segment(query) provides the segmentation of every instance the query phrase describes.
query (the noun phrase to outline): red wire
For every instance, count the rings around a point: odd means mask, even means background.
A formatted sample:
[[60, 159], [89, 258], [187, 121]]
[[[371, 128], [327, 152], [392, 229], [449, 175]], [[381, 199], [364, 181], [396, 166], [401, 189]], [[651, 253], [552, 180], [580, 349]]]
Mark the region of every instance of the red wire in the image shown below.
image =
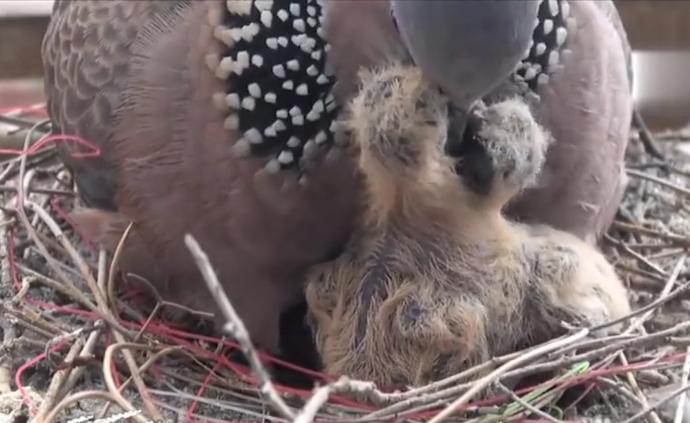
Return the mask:
[[95, 251], [96, 249], [95, 245], [90, 237], [71, 219], [69, 215], [61, 206], [57, 196], [51, 199], [50, 203], [51, 207], [56, 213], [59, 217], [69, 224], [71, 228], [75, 231], [80, 238], [90, 249]]
[[[202, 385], [196, 393], [196, 397], [201, 397], [206, 391], [210, 385], [213, 376], [220, 366], [220, 362], [216, 362], [213, 368], [209, 371], [202, 384]], [[195, 411], [197, 407], [198, 401], [194, 399], [187, 412], [187, 421], [197, 423], [197, 421], [193, 417]]]
[[70, 141], [87, 148], [87, 151], [83, 152], [76, 152], [72, 153], [72, 158], [90, 158], [99, 157], [101, 153], [100, 148], [93, 144], [78, 136], [63, 134], [59, 134], [57, 135], [45, 135], [27, 149], [0, 148], [0, 154], [12, 155], [16, 155], [20, 156], [24, 154], [28, 156], [32, 156], [38, 153], [46, 146], [51, 143], [65, 142]]
[[38, 103], [33, 105], [25, 106], [8, 107], [0, 109], [0, 114], [13, 114], [17, 116], [32, 114], [47, 115], [46, 104], [44, 103]]
[[[201, 341], [223, 345], [223, 352], [227, 349], [239, 349], [239, 345], [232, 341], [196, 334], [173, 328], [160, 322], [152, 322], [147, 326], [147, 331], [185, 348], [196, 354], [214, 361], [213, 369], [205, 378], [197, 394], [200, 397], [209, 387], [214, 373], [222, 366], [230, 370], [244, 381], [252, 385], [258, 384], [248, 367], [232, 362], [223, 354], [215, 354], [189, 341]], [[100, 156], [101, 152], [99, 147], [75, 135], [45, 135], [25, 151], [21, 149], [0, 149], [0, 154], [34, 155], [50, 143], [73, 142], [83, 147], [87, 150], [72, 153], [72, 158], [91, 158]], [[664, 357], [660, 360], [638, 362], [596, 370], [569, 380], [561, 389], [574, 386], [601, 377], [652, 367], [661, 361], [677, 362], [685, 360], [686, 353], [679, 353]], [[30, 407], [33, 416], [36, 411], [21, 380], [25, 372], [45, 359], [49, 353], [56, 352], [67, 343], [63, 342], [24, 363], [15, 374], [15, 383], [25, 403]], [[99, 319], [96, 314], [85, 310], [48, 303], [28, 297], [26, 301], [40, 308], [78, 316], [91, 320]], [[334, 377], [287, 362], [260, 351], [260, 357], [268, 362], [297, 371], [325, 382], [334, 381]], [[8, 231], [7, 240], [11, 275], [15, 290], [19, 291], [21, 287], [16, 266], [14, 235], [13, 231]], [[93, 244], [74, 224], [59, 204], [57, 198], [52, 198], [51, 205], [56, 213], [73, 227], [84, 241], [93, 249]], [[19, 114], [36, 113], [45, 113], [44, 103], [21, 108], [0, 109], [0, 114], [11, 112]], [[332, 401], [365, 411], [372, 411], [377, 408], [355, 402], [345, 397], [333, 396]], [[311, 395], [311, 391], [275, 384], [276, 389], [280, 392], [306, 398]], [[467, 404], [458, 411], [472, 407], [496, 405], [506, 401], [507, 395]], [[436, 414], [438, 409], [399, 417], [417, 419], [430, 417]], [[195, 399], [187, 413], [187, 421], [199, 422], [191, 418], [198, 404]], [[143, 325], [122, 320], [123, 325], [132, 329], [140, 329]], [[536, 385], [521, 389], [516, 393], [520, 395], [530, 392], [540, 387]], [[113, 362], [113, 375], [118, 386], [120, 386], [120, 376]], [[541, 420], [528, 420], [535, 423]], [[106, 338], [106, 345], [111, 342]]]
[[[246, 367], [233, 362], [223, 355], [213, 353], [189, 341], [192, 340], [221, 344], [227, 348], [234, 349], [240, 348], [235, 342], [188, 332], [178, 329], [174, 329], [158, 322], [151, 322], [147, 328], [148, 332], [161, 337], [172, 343], [182, 346], [192, 352], [215, 362], [215, 370], [221, 365], [231, 371], [248, 384], [256, 385], [257, 381], [252, 377], [250, 369]], [[635, 362], [629, 364], [592, 371], [584, 375], [576, 376], [560, 388], [571, 387], [604, 376], [613, 375], [655, 366], [659, 363], [668, 362], [679, 362], [685, 359], [686, 353], [677, 353], [655, 360]], [[99, 319], [95, 313], [84, 310], [44, 302], [28, 298], [31, 304], [61, 313], [76, 315], [92, 320]], [[334, 379], [329, 376], [285, 362], [268, 354], [261, 353], [262, 357], [275, 364], [288, 366], [293, 369], [320, 378], [325, 381]], [[42, 354], [23, 365], [15, 376], [19, 390], [26, 403], [31, 403], [24, 389], [20, 384], [21, 373], [46, 357]], [[332, 401], [368, 412], [377, 408], [366, 405], [338, 396], [333, 396]], [[280, 393], [296, 395], [306, 399], [312, 391], [298, 389], [276, 384], [276, 388]], [[506, 400], [507, 396], [500, 396], [495, 398], [478, 401], [467, 404], [463, 409], [480, 406], [487, 406], [500, 404]], [[433, 410], [410, 415], [400, 416], [406, 418], [429, 418], [436, 414], [438, 410]], [[131, 329], [140, 329], [143, 324], [121, 321], [123, 325]], [[520, 395], [530, 392], [540, 387], [540, 384], [522, 389], [515, 393]], [[15, 257], [11, 248], [8, 254], [11, 268], [15, 267], [13, 261]], [[15, 286], [19, 286], [16, 272], [12, 272], [13, 281]], [[8, 247], [13, 246], [13, 236], [8, 238]]]
[[[177, 329], [173, 329], [157, 322], [151, 322], [148, 327], [147, 331], [166, 339], [172, 343], [179, 345], [200, 356], [215, 361], [214, 371], [218, 370], [219, 366], [225, 367], [247, 383], [257, 385], [256, 379], [251, 375], [251, 371], [246, 367], [230, 361], [225, 355], [213, 353], [189, 341], [190, 340], [212, 342], [233, 349], [239, 346], [234, 342], [187, 332]], [[659, 363], [670, 362], [680, 362], [685, 359], [686, 353], [678, 353], [663, 357], [658, 360], [650, 360], [597, 370], [574, 378], [560, 387], [561, 389], [574, 386], [604, 376], [613, 375], [655, 366]], [[33, 304], [62, 313], [77, 315], [94, 320], [98, 318], [97, 314], [87, 311], [33, 300]], [[15, 377], [20, 393], [26, 402], [31, 403], [20, 381], [23, 372], [45, 358], [45, 352], [21, 366]], [[366, 405], [338, 396], [334, 396], [331, 401], [366, 411], [372, 411], [377, 408]], [[472, 402], [460, 408], [463, 410], [471, 407], [497, 405], [507, 400], [506, 395], [495, 398]], [[311, 391], [275, 384], [276, 389], [283, 394], [290, 394], [305, 398], [311, 395]], [[399, 417], [410, 419], [429, 418], [436, 414], [439, 410], [431, 410]], [[522, 389], [515, 393], [520, 395], [530, 392], [540, 387], [540, 384]], [[139, 329], [143, 326], [137, 323], [122, 321], [123, 326], [133, 329]], [[261, 355], [276, 364], [290, 364], [264, 353]], [[209, 388], [211, 373], [204, 380], [203, 391]], [[326, 375], [306, 369], [309, 375], [316, 375], [326, 379]], [[301, 369], [301, 367], [293, 365], [290, 368]]]
[[24, 403], [28, 405], [32, 415], [35, 415], [37, 411], [34, 406], [22, 382], [22, 376], [28, 369], [36, 365], [46, 358], [48, 354], [53, 353], [64, 347], [67, 343], [64, 341], [50, 348], [48, 352], [45, 352], [29, 360], [19, 367], [19, 368], [15, 374], [15, 383], [23, 399]]

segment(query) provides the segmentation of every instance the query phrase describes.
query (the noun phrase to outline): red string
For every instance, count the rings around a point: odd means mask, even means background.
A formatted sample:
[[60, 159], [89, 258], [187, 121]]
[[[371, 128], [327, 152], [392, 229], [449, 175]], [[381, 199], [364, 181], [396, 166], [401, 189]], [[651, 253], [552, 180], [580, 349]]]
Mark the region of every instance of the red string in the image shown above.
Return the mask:
[[60, 134], [55, 135], [45, 135], [27, 149], [0, 148], [0, 154], [20, 156], [24, 154], [28, 156], [32, 156], [38, 153], [50, 143], [73, 142], [81, 146], [86, 147], [87, 151], [81, 152], [74, 152], [70, 154], [74, 158], [90, 158], [99, 157], [101, 153], [100, 148], [88, 141], [76, 135]]
[[33, 114], [40, 114], [45, 115], [47, 114], [46, 105], [45, 103], [37, 103], [27, 106], [23, 106], [7, 107], [0, 109], [0, 115], [15, 115], [17, 116]]
[[[154, 334], [214, 362], [213, 370], [206, 376], [197, 394], [200, 397], [209, 388], [213, 375], [220, 367], [225, 367], [247, 383], [257, 385], [257, 381], [248, 367], [232, 362], [223, 354], [215, 354], [190, 341], [202, 341], [224, 346], [223, 350], [239, 350], [239, 345], [233, 341], [196, 334], [173, 328], [156, 320], [148, 324], [147, 332]], [[0, 154], [35, 155], [50, 143], [73, 142], [87, 149], [85, 151], [71, 153], [73, 158], [91, 158], [100, 156], [101, 152], [100, 148], [78, 136], [70, 135], [46, 135], [25, 151], [21, 149], [0, 149]], [[619, 374], [655, 366], [660, 362], [679, 362], [685, 360], [686, 352], [666, 356], [661, 359], [631, 363], [624, 366], [618, 366], [595, 370], [573, 378], [559, 388], [563, 389], [594, 380], [600, 377]], [[24, 363], [15, 374], [15, 382], [24, 402], [30, 407], [33, 416], [36, 412], [21, 380], [25, 372], [45, 359], [49, 353], [56, 352], [66, 344], [62, 343]], [[27, 296], [26, 302], [40, 308], [92, 320], [100, 319], [96, 313], [80, 309], [48, 303]], [[259, 352], [261, 359], [282, 367], [297, 371], [325, 382], [334, 381], [334, 377], [287, 362], [264, 352]], [[14, 232], [8, 231], [7, 237], [10, 272], [15, 290], [19, 292], [21, 288], [16, 265]], [[90, 247], [94, 248], [92, 243], [74, 224], [54, 197], [51, 202], [51, 206], [59, 216], [70, 224]], [[460, 407], [458, 411], [474, 407], [497, 405], [507, 401], [507, 395], [473, 402]], [[377, 409], [340, 396], [332, 396], [331, 401], [365, 411], [372, 411]], [[308, 398], [313, 392], [276, 384], [277, 392]], [[10, 109], [11, 112], [20, 113], [45, 112], [42, 104], [21, 108]], [[432, 410], [399, 417], [406, 419], [420, 419], [432, 417], [439, 410]], [[143, 323], [122, 321], [123, 326], [133, 329], [142, 329]], [[515, 393], [522, 395], [538, 389], [540, 385], [522, 388]], [[197, 403], [196, 399], [187, 412], [187, 420], [191, 422]], [[119, 372], [113, 362], [113, 373], [117, 386], [121, 385]], [[105, 339], [106, 345], [110, 344], [111, 339]], [[536, 423], [541, 420], [529, 420]], [[8, 112], [0, 109], [0, 113]]]
[[0, 108], [0, 114], [11, 115], [15, 116], [30, 115], [34, 115], [47, 116], [46, 104], [44, 103], [32, 104], [34, 105], [12, 107]]
[[[203, 382], [201, 387], [197, 390], [196, 397], [201, 397], [206, 391], [210, 385], [212, 379], [214, 375], [218, 370], [220, 366], [220, 362], [216, 362], [214, 366], [208, 373]], [[194, 399], [187, 412], [187, 421], [197, 423], [199, 422], [193, 418], [193, 416], [198, 404], [198, 400]]]
[[[185, 348], [192, 352], [215, 362], [214, 369], [225, 367], [246, 382], [253, 385], [258, 384], [249, 368], [233, 362], [224, 355], [212, 353], [192, 343], [202, 341], [222, 345], [224, 349], [239, 350], [239, 345], [232, 341], [190, 333], [182, 330], [173, 328], [160, 322], [153, 322], [148, 325], [147, 331]], [[45, 135], [27, 149], [0, 149], [0, 154], [23, 155], [32, 156], [44, 150], [50, 143], [71, 142], [85, 149], [71, 153], [73, 158], [92, 158], [100, 156], [101, 152], [100, 148], [92, 143], [78, 136], [66, 134], [64, 135]], [[49, 303], [27, 296], [24, 301], [39, 308], [69, 315], [77, 316], [90, 320], [99, 320], [98, 314], [88, 311]], [[260, 359], [281, 366], [327, 382], [335, 378], [285, 361], [259, 351]], [[69, 224], [89, 247], [94, 248], [93, 242], [74, 223], [62, 207], [57, 198], [52, 198], [50, 204], [55, 213]], [[8, 256], [14, 288], [17, 292], [22, 288], [16, 267], [14, 234], [8, 231]], [[19, 380], [26, 369], [45, 359], [45, 352], [22, 365], [15, 375], [19, 390], [25, 402], [29, 404], [30, 400]], [[25, 107], [0, 110], [0, 113], [11, 113], [17, 115], [32, 113], [45, 113], [44, 103]], [[287, 386], [275, 385], [278, 392], [306, 397], [310, 395], [312, 391], [296, 389]], [[122, 321], [124, 326], [134, 329], [141, 329], [142, 324]], [[113, 363], [113, 376], [118, 386], [120, 385], [120, 375]], [[202, 389], [207, 389], [213, 374], [209, 374]], [[341, 402], [357, 407], [356, 403], [343, 398]], [[111, 342], [106, 338], [106, 345]], [[193, 407], [188, 414], [193, 413]]]
[[[170, 327], [160, 322], [155, 321], [148, 324], [147, 332], [165, 339], [172, 344], [178, 345], [199, 356], [214, 361], [214, 372], [222, 366], [229, 370], [246, 383], [256, 386], [257, 382], [249, 368], [233, 362], [224, 355], [211, 352], [194, 343], [201, 341], [218, 345], [230, 350], [240, 348], [236, 342], [188, 332]], [[558, 388], [563, 389], [593, 381], [600, 377], [620, 374], [656, 366], [661, 363], [677, 363], [685, 360], [687, 353], [677, 353], [665, 356], [659, 359], [643, 361], [595, 370], [573, 378]], [[95, 320], [99, 318], [97, 314], [89, 311], [45, 302], [28, 297], [26, 301], [35, 306], [52, 311], [81, 317], [90, 320]], [[298, 371], [326, 382], [334, 379], [333, 377], [289, 363], [262, 352], [259, 355], [266, 361]], [[25, 403], [32, 407], [32, 404], [21, 381], [23, 373], [47, 357], [44, 353], [21, 365], [15, 375], [15, 382]], [[17, 276], [14, 251], [14, 234], [10, 231], [8, 235], [8, 256], [14, 288], [19, 290], [21, 285]], [[460, 407], [459, 411], [474, 407], [498, 405], [509, 399], [506, 395], [473, 402]], [[377, 409], [340, 396], [333, 396], [330, 401], [365, 411], [372, 411]], [[307, 398], [311, 395], [311, 391], [275, 384], [276, 390], [281, 393]], [[439, 410], [431, 410], [399, 417], [406, 419], [421, 419], [433, 417]], [[136, 331], [143, 327], [143, 322], [139, 323], [122, 321], [123, 326]], [[536, 385], [518, 390], [516, 394], [521, 395], [534, 391], [543, 385]], [[204, 392], [208, 388], [212, 374], [208, 374], [203, 385]], [[114, 367], [113, 374], [119, 387], [119, 374]], [[63, 345], [57, 345], [51, 352], [58, 349]]]
[[22, 382], [22, 377], [29, 368], [33, 367], [45, 359], [49, 355], [59, 350], [67, 344], [64, 341], [50, 348], [49, 351], [43, 353], [29, 360], [19, 367], [19, 368], [15, 374], [15, 383], [23, 399], [23, 402], [28, 405], [29, 408], [32, 415], [35, 415], [37, 412]]
[[[243, 381], [255, 386], [257, 382], [249, 368], [233, 362], [224, 355], [213, 353], [191, 342], [189, 340], [220, 344], [230, 349], [239, 349], [238, 344], [231, 341], [188, 332], [178, 329], [171, 328], [158, 322], [152, 322], [147, 326], [147, 331], [202, 357], [214, 361], [216, 371], [221, 365], [231, 371]], [[603, 376], [615, 375], [632, 371], [637, 371], [663, 363], [674, 363], [681, 362], [686, 358], [686, 353], [678, 353], [665, 356], [659, 359], [643, 361], [591, 371], [586, 374], [575, 377], [559, 388], [563, 389], [581, 384]], [[30, 303], [39, 307], [61, 313], [75, 315], [92, 320], [98, 320], [97, 314], [89, 311], [43, 302], [29, 298]], [[329, 376], [291, 364], [265, 353], [261, 353], [262, 357], [271, 362], [281, 365], [286, 365], [295, 370], [320, 378], [325, 381], [334, 379]], [[30, 401], [20, 381], [22, 373], [46, 357], [42, 354], [23, 365], [18, 371], [15, 377], [20, 393], [26, 403], [30, 405]], [[458, 411], [474, 407], [498, 405], [506, 401], [508, 396], [500, 396], [490, 399], [482, 400], [469, 403], [462, 407]], [[365, 411], [372, 411], [377, 408], [366, 405], [338, 396], [334, 396], [331, 401]], [[284, 394], [292, 394], [306, 399], [311, 395], [311, 391], [275, 384], [276, 390]], [[429, 418], [436, 414], [439, 410], [431, 410], [401, 417], [409, 419]], [[134, 330], [141, 329], [142, 324], [126, 321], [122, 321], [123, 326]], [[517, 390], [517, 395], [523, 395], [541, 387], [541, 384]], [[17, 287], [16, 272], [12, 277]], [[13, 255], [8, 254], [10, 261], [14, 259]], [[113, 373], [116, 378], [118, 374], [114, 368]], [[13, 245], [8, 241], [8, 246]]]
[[[49, 143], [72, 142], [87, 148], [87, 152], [76, 152], [71, 155], [75, 158], [87, 158], [100, 156], [101, 151], [97, 146], [76, 135], [63, 134], [61, 135], [46, 135], [42, 137], [25, 151], [22, 149], [0, 148], [0, 154], [11, 155], [21, 155], [25, 153], [29, 156], [36, 154]], [[0, 114], [4, 114], [16, 116], [31, 114], [35, 114], [46, 115], [45, 102], [28, 106], [8, 108], [0, 109]]]
[[[101, 152], [100, 148], [94, 144], [76, 135], [62, 134], [51, 135], [47, 134], [42, 137], [25, 151], [22, 149], [0, 148], [0, 154], [11, 155], [24, 155], [31, 156], [41, 151], [41, 149], [50, 143], [73, 142], [81, 146], [86, 148], [86, 152], [76, 152], [72, 153], [72, 158], [91, 158], [100, 156]], [[30, 106], [16, 107], [0, 109], [0, 114], [6, 114], [16, 116], [35, 114], [46, 115], [45, 103], [39, 103]]]
[[96, 251], [95, 245], [90, 237], [71, 219], [69, 215], [61, 206], [57, 196], [51, 199], [50, 203], [51, 207], [59, 217], [69, 224], [70, 226], [87, 246], [89, 249]]
[[[187, 340], [189, 339], [210, 341], [223, 344], [235, 349], [236, 343], [169, 328], [156, 322], [149, 324], [148, 331], [184, 348], [197, 355], [215, 361], [214, 372], [222, 366], [231, 371], [245, 382], [254, 385], [258, 384], [249, 369], [228, 359], [225, 355], [211, 352]], [[678, 353], [665, 356], [659, 359], [641, 361], [594, 371], [575, 377], [558, 388], [563, 389], [568, 388], [601, 377], [642, 370], [656, 366], [661, 363], [674, 363], [681, 362], [686, 358], [686, 353]], [[36, 303], [54, 311], [74, 314], [93, 319], [98, 319], [97, 314], [83, 310], [43, 303], [37, 301]], [[46, 357], [45, 353], [24, 364], [16, 374], [15, 379], [20, 392], [26, 403], [31, 403], [20, 381], [21, 376], [26, 369], [31, 367]], [[460, 411], [476, 407], [499, 405], [507, 400], [508, 396], [500, 396], [494, 398], [472, 402], [458, 409]], [[365, 411], [372, 411], [377, 408], [366, 405], [338, 396], [334, 396], [331, 401]], [[311, 395], [311, 391], [275, 384], [276, 389], [279, 393], [296, 395], [302, 398], [307, 398]], [[439, 410], [432, 410], [399, 417], [406, 419], [418, 419], [429, 418], [435, 415]], [[523, 395], [541, 387], [541, 384], [517, 390], [517, 395]], [[123, 325], [131, 329], [141, 328], [141, 324], [123, 321]], [[204, 381], [203, 387], [204, 393], [210, 384], [211, 372]], [[269, 355], [265, 355], [274, 361], [280, 361]]]

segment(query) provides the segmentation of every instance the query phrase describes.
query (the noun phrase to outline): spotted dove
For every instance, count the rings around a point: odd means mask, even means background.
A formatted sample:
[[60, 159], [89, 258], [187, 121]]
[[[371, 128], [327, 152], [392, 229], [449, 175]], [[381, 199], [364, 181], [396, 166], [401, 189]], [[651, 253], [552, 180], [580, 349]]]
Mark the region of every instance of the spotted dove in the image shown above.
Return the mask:
[[474, 101], [481, 97], [488, 102], [511, 95], [522, 95], [531, 100], [535, 114], [555, 138], [539, 188], [525, 193], [509, 210], [514, 217], [547, 223], [593, 240], [609, 223], [619, 203], [624, 182], [622, 161], [631, 117], [630, 75], [627, 42], [612, 1], [531, 0], [527, 1], [477, 0], [452, 1], [380, 0], [339, 1], [329, 0], [81, 1], [57, 0], [42, 49], [48, 105], [55, 132], [80, 135], [103, 149], [98, 160], [73, 157], [74, 147], [61, 146], [61, 156], [72, 171], [86, 207], [72, 215], [91, 238], [112, 249], [130, 220], [135, 223], [121, 260], [123, 269], [151, 279], [166, 298], [200, 310], [217, 312], [215, 303], [199, 282], [200, 275], [182, 241], [184, 233], [193, 234], [208, 254], [233, 303], [259, 345], [270, 350], [277, 350], [279, 313], [302, 300], [302, 279], [306, 267], [336, 254], [346, 241], [360, 211], [361, 182], [353, 164], [347, 136], [340, 131], [336, 116], [342, 116], [358, 85], [358, 70], [392, 60], [413, 61], [452, 98], [461, 133]]

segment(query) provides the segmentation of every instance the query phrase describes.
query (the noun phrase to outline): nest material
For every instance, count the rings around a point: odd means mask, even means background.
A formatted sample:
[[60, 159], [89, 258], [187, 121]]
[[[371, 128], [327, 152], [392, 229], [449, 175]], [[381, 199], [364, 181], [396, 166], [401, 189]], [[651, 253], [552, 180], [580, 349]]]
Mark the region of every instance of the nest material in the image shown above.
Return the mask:
[[[109, 257], [80, 236], [65, 218], [76, 199], [69, 176], [56, 158], [54, 144], [39, 142], [40, 128], [29, 131], [34, 121], [30, 116], [0, 116], [0, 152], [4, 159], [0, 167], [0, 258], [3, 338], [0, 373], [0, 418], [25, 416], [38, 421], [58, 421], [95, 416], [133, 417], [135, 421], [234, 421], [241, 420], [348, 421], [438, 421], [453, 410], [452, 420], [480, 422], [512, 421], [530, 418], [552, 421], [575, 419], [598, 421], [683, 421], [690, 418], [685, 393], [690, 387], [690, 274], [685, 268], [690, 245], [690, 144], [683, 133], [657, 134], [668, 162], [664, 163], [644, 153], [636, 136], [632, 139], [628, 153], [629, 186], [617, 219], [603, 241], [603, 247], [629, 288], [636, 311], [627, 319], [628, 327], [622, 335], [593, 339], [586, 328], [573, 328], [570, 334], [518, 353], [494, 359], [478, 367], [494, 370], [479, 379], [476, 367], [430, 385], [394, 393], [379, 391], [372, 383], [333, 378], [302, 369], [319, 383], [313, 391], [272, 384], [262, 362], [290, 368], [289, 364], [255, 352], [228, 304], [223, 309], [231, 320], [235, 342], [193, 334], [166, 324], [160, 317], [162, 307], [180, 307], [160, 300], [153, 310], [142, 311], [137, 300], [143, 293], [131, 291], [122, 276], [110, 270], [117, 257]], [[232, 360], [228, 354], [240, 348], [247, 356], [251, 369]], [[213, 289], [212, 270], [197, 250], [197, 258]], [[534, 381], [512, 389], [507, 386], [518, 380]]]

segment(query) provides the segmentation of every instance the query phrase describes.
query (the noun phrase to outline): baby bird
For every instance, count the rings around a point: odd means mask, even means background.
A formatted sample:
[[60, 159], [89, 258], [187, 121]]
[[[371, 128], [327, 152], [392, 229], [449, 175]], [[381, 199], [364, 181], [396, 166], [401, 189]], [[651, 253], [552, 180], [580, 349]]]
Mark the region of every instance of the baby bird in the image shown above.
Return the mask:
[[361, 91], [351, 102], [349, 122], [359, 153], [359, 166], [365, 176], [369, 200], [358, 228], [344, 253], [333, 261], [311, 268], [305, 285], [309, 310], [308, 318], [326, 372], [370, 380], [386, 386], [419, 385], [447, 376], [497, 355], [508, 353], [549, 339], [565, 332], [562, 322], [591, 326], [620, 317], [630, 312], [625, 289], [603, 254], [573, 235], [544, 226], [524, 225], [509, 221], [502, 214], [502, 209], [517, 193], [535, 182], [545, 160], [549, 135], [536, 123], [523, 100], [509, 99], [480, 110], [480, 128], [475, 138], [463, 141], [464, 151], [459, 161], [444, 154], [443, 147], [449, 134], [447, 99], [423, 77], [416, 67], [393, 64], [363, 74]]

